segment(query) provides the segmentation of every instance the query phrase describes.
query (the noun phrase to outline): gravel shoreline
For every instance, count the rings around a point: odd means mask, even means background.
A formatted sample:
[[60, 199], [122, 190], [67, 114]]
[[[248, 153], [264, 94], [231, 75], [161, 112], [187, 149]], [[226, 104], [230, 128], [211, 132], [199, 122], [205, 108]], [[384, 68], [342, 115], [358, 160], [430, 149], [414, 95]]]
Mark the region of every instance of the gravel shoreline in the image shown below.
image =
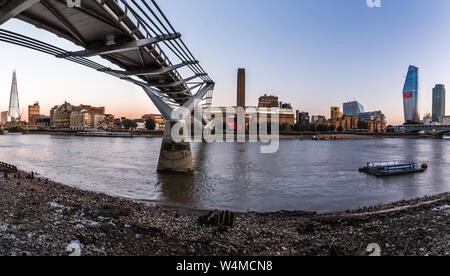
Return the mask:
[[74, 243], [81, 247], [81, 255], [212, 256], [226, 256], [243, 255], [248, 256], [357, 255], [368, 256], [367, 248], [369, 244], [378, 244], [382, 255], [450, 255], [450, 193], [424, 198], [365, 208], [358, 210], [329, 214], [319, 214], [307, 212], [247, 213], [236, 214], [233, 227], [204, 226], [197, 219], [208, 212], [203, 211], [164, 207], [151, 203], [139, 202], [81, 190], [37, 177], [33, 179], [25, 172], [0, 174], [0, 255], [68, 255], [67, 246]]

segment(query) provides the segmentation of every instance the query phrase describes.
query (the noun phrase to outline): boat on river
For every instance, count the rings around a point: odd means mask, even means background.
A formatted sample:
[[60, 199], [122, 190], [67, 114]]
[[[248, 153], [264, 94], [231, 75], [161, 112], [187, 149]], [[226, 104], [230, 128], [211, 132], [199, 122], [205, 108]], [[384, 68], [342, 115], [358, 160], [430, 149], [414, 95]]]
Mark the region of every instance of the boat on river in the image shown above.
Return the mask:
[[425, 163], [414, 162], [406, 161], [387, 161], [385, 162], [372, 162], [368, 163], [365, 167], [359, 169], [360, 172], [369, 174], [374, 175], [378, 177], [383, 177], [387, 176], [407, 174], [425, 172], [429, 166]]

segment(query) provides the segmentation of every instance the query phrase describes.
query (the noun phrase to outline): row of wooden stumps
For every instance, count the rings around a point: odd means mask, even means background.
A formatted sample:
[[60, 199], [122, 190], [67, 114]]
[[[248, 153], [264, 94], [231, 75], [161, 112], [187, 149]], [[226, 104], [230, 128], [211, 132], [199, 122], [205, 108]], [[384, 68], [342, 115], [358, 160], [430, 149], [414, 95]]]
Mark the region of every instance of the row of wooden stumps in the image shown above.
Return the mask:
[[49, 183], [49, 179], [42, 178], [36, 177], [36, 173], [34, 172], [24, 173], [18, 170], [17, 167], [3, 162], [0, 162], [0, 173], [3, 173], [3, 178], [6, 180], [11, 179], [15, 179], [17, 180], [17, 184], [20, 185], [20, 181], [23, 177], [24, 179], [34, 181], [32, 180], [37, 180], [37, 182], [47, 184]]
[[3, 162], [0, 162], [0, 172], [7, 173], [17, 173], [17, 167]]
[[234, 220], [235, 216], [233, 212], [227, 211], [220, 211], [216, 210], [208, 213], [207, 215], [201, 216], [198, 219], [198, 223], [202, 225], [217, 226], [219, 230], [225, 230], [229, 227], [233, 227], [234, 223]]

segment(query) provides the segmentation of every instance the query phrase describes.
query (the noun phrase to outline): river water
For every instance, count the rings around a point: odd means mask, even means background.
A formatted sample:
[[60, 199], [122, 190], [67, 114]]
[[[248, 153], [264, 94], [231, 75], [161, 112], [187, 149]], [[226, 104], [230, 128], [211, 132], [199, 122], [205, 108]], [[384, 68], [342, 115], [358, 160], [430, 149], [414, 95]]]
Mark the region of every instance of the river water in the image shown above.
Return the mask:
[[[327, 212], [344, 210], [441, 193], [450, 191], [450, 140], [414, 139], [380, 139], [335, 141], [281, 140], [278, 153], [261, 155], [259, 143], [214, 143], [210, 144], [192, 143], [195, 171], [194, 176], [162, 175], [156, 172], [161, 140], [157, 138], [113, 138], [73, 137], [42, 135], [9, 135], [0, 136], [0, 161], [13, 164], [24, 170], [37, 172], [41, 175], [62, 183], [88, 190], [135, 199], [161, 202], [181, 206], [211, 209], [226, 209], [236, 211], [263, 211], [296, 210]], [[357, 169], [369, 161], [381, 161], [402, 160], [421, 161], [429, 164], [429, 169], [425, 173], [384, 178], [378, 178], [359, 173]]]

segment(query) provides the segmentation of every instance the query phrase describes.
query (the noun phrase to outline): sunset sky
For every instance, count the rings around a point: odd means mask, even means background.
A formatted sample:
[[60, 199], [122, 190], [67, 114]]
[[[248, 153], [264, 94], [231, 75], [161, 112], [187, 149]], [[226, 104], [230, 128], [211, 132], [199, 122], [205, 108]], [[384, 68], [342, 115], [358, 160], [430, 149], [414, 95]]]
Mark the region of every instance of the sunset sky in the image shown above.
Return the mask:
[[[331, 106], [342, 106], [343, 102], [355, 99], [364, 105], [367, 111], [382, 110], [391, 124], [403, 124], [402, 90], [405, 76], [409, 65], [420, 67], [421, 116], [431, 112], [431, 93], [435, 84], [440, 83], [450, 87], [450, 0], [382, 0], [382, 8], [369, 8], [364, 0], [184, 0], [162, 0], [158, 2], [177, 30], [182, 33], [184, 40], [205, 69], [216, 82], [214, 105], [221, 106], [235, 105], [237, 68], [244, 67], [247, 71], [247, 105], [256, 105], [258, 97], [266, 93], [278, 96], [281, 101], [292, 103], [294, 109], [329, 116]], [[131, 84], [67, 61], [54, 58], [41, 53], [0, 42], [0, 111], [7, 110], [13, 69], [17, 70], [20, 103], [26, 117], [27, 106], [38, 100], [41, 105], [41, 113], [48, 114], [51, 107], [67, 101], [73, 104], [87, 104], [105, 106], [108, 113], [133, 118], [157, 111], [142, 89]], [[72, 50], [77, 48], [53, 35], [16, 20], [5, 23], [1, 28], [27, 35]]]

